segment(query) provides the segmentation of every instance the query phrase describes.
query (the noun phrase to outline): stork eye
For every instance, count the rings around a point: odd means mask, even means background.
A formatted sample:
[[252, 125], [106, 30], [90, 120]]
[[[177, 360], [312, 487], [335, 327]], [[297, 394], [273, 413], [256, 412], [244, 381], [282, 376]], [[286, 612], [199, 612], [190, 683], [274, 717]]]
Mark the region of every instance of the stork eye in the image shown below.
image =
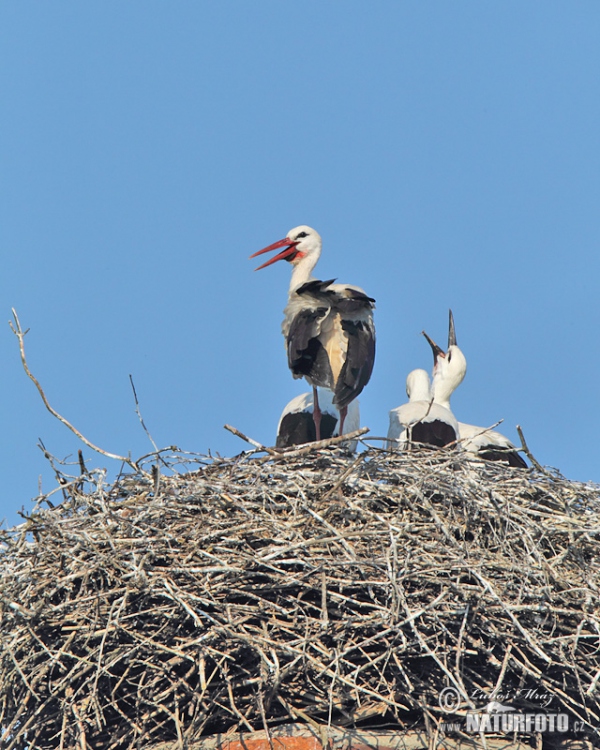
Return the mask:
[[308, 233], [307, 233], [303, 231], [297, 235], [296, 239], [304, 238], [308, 236]]
[[451, 357], [452, 355], [451, 351], [448, 351], [447, 354], [447, 359], [449, 363], [451, 361]]

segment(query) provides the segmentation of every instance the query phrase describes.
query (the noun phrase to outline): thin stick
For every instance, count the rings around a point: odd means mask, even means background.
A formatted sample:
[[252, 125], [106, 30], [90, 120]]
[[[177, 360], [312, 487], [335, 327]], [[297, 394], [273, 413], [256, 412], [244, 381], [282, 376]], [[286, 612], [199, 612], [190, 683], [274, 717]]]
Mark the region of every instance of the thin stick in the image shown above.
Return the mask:
[[364, 427], [356, 431], [316, 442], [307, 443], [299, 448], [290, 449], [280, 452], [275, 452], [275, 455], [264, 457], [259, 461], [265, 462], [271, 460], [271, 458], [293, 458], [305, 455], [314, 451], [334, 445], [353, 440], [369, 432], [369, 427]]
[[132, 388], [133, 393], [135, 402], [135, 410], [141, 425], [149, 439], [154, 448], [155, 452], [159, 451], [158, 447], [146, 426], [140, 411], [139, 404], [135, 387], [133, 379], [131, 374], [129, 374], [130, 383]]
[[88, 472], [85, 463], [82, 451], [79, 448], [78, 453], [78, 457], [80, 469], [81, 476], [88, 476]]
[[19, 341], [19, 346], [22, 364], [27, 375], [32, 381], [36, 387], [41, 397], [44, 404], [49, 412], [76, 435], [83, 443], [96, 452], [103, 455], [108, 458], [119, 460], [127, 464], [136, 471], [139, 471], [139, 467], [129, 458], [108, 452], [100, 448], [91, 442], [69, 422], [56, 411], [50, 404], [39, 382], [31, 372], [28, 366], [25, 354], [24, 342], [24, 338], [29, 329], [23, 332], [16, 310], [12, 307], [12, 311], [15, 323], [9, 321], [10, 328], [17, 337]]
[[365, 455], [364, 453], [359, 455], [346, 471], [342, 475], [338, 481], [324, 494], [322, 499], [325, 500], [342, 486], [345, 481], [352, 473], [359, 464], [364, 460]]
[[523, 432], [519, 424], [516, 427], [521, 443], [522, 449], [525, 454], [529, 459], [536, 469], [541, 472], [548, 476], [552, 476], [534, 457], [531, 453], [529, 449], [525, 440]]
[[236, 428], [225, 423], [224, 428], [233, 434], [254, 446], [261, 451], [265, 451], [272, 455], [279, 455], [280, 452], [274, 449], [265, 446], [249, 437]]

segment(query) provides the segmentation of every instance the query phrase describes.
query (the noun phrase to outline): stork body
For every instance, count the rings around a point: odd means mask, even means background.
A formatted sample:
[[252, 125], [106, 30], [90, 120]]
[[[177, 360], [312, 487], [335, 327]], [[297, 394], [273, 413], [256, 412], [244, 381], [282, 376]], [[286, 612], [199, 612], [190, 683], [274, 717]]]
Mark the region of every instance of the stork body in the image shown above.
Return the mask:
[[458, 424], [461, 443], [464, 450], [477, 457], [485, 460], [503, 462], [514, 468], [528, 468], [527, 464], [513, 443], [498, 431], [459, 422]]
[[390, 411], [389, 416], [390, 421], [387, 438], [389, 450], [398, 449], [406, 450], [416, 443], [436, 447], [443, 447], [456, 441], [458, 437], [458, 423], [451, 410], [435, 402], [428, 374], [425, 370], [417, 369], [409, 373], [406, 383], [406, 391], [410, 402]]
[[[492, 461], [500, 461], [516, 468], [527, 468], [527, 464], [518, 452], [516, 446], [499, 432], [485, 428], [458, 422], [458, 432], [462, 449], [479, 458]], [[448, 347], [446, 353], [424, 333], [432, 349], [434, 358], [434, 380], [437, 373], [439, 385], [438, 393], [434, 395], [434, 401], [450, 409], [450, 396], [462, 381], [466, 373], [466, 359], [456, 342], [455, 328], [452, 311], [450, 312]]]
[[286, 343], [289, 368], [295, 378], [305, 378], [313, 389], [313, 416], [317, 439], [321, 439], [321, 410], [319, 405], [317, 387], [328, 389], [333, 395], [333, 403], [340, 411], [340, 433], [343, 434], [348, 405], [359, 395], [369, 380], [373, 369], [375, 353], [375, 333], [373, 318], [374, 301], [359, 287], [314, 279], [312, 272], [320, 256], [322, 243], [320, 235], [309, 226], [300, 226], [291, 230], [285, 238], [256, 253], [252, 257], [282, 247], [286, 248], [258, 268], [262, 268], [279, 260], [287, 260], [293, 267], [287, 304], [284, 311], [282, 330]]
[[[278, 424], [277, 433], [276, 448], [282, 448], [316, 441], [316, 430], [313, 417], [314, 405], [313, 392], [307, 392], [296, 397], [287, 404], [283, 411]], [[339, 411], [333, 403], [333, 394], [327, 390], [321, 390], [319, 394], [319, 403], [322, 414], [321, 419], [321, 439], [325, 439], [338, 436], [339, 432], [340, 415]], [[359, 401], [354, 399], [349, 405], [345, 425], [347, 433], [358, 430], [360, 426]], [[356, 451], [357, 440], [348, 443], [349, 450]]]

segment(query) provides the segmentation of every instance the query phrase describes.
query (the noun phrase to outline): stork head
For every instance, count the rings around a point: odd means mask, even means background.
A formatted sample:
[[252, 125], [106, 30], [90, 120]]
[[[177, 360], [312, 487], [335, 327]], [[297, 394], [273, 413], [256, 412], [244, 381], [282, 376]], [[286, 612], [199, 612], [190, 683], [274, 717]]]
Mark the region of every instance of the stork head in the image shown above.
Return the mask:
[[306, 264], [311, 266], [311, 271], [317, 261], [321, 252], [322, 240], [317, 231], [306, 225], [301, 225], [289, 231], [286, 237], [251, 255], [250, 259], [279, 248], [285, 248], [254, 270], [259, 270], [280, 260], [286, 260], [296, 267], [306, 258]]
[[454, 321], [452, 312], [450, 309], [449, 317], [448, 347], [446, 353], [423, 331], [424, 335], [432, 349], [434, 359], [433, 378], [432, 390], [436, 401], [444, 404], [449, 403], [450, 396], [460, 384], [466, 375], [467, 365], [466, 358], [457, 344]]
[[431, 397], [430, 381], [428, 373], [422, 369], [415, 369], [408, 374], [406, 382], [406, 391], [409, 401], [429, 401]]

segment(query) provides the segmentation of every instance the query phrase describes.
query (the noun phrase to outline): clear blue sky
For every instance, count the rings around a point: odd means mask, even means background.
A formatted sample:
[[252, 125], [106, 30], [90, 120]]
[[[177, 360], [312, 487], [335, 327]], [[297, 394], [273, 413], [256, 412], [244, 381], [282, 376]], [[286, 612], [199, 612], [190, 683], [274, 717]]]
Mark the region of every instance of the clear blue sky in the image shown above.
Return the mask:
[[[318, 276], [361, 285], [377, 302], [378, 354], [373, 378], [361, 397], [362, 422], [376, 435], [386, 434], [389, 409], [404, 402], [405, 375], [415, 367], [431, 368], [430, 352], [420, 330], [445, 343], [448, 307], [454, 309], [459, 343], [468, 360], [468, 375], [452, 401], [460, 420], [486, 426], [504, 418], [501, 430], [516, 441], [515, 424], [521, 424], [535, 457], [573, 479], [600, 481], [598, 373], [600, 369], [600, 44], [600, 5], [596, 0], [565, 2], [398, 2], [143, 1], [80, 3], [54, 0], [0, 5], [0, 184], [1, 312], [7, 322], [13, 305], [27, 328], [28, 359], [53, 405], [91, 440], [110, 451], [138, 456], [152, 449], [135, 415], [128, 375], [133, 374], [145, 421], [159, 445], [234, 455], [246, 446], [221, 428], [225, 421], [271, 445], [280, 410], [289, 399], [307, 388], [288, 373], [280, 326], [289, 280], [289, 265], [281, 263], [255, 274], [249, 255], [303, 222], [316, 227], [325, 241]], [[16, 340], [5, 323], [0, 328], [2, 446], [0, 516], [14, 524], [39, 490], [54, 487], [52, 474], [36, 444], [39, 436], [56, 457], [77, 456], [78, 440], [49, 415], [20, 365]], [[84, 449], [88, 465], [118, 467]]]

